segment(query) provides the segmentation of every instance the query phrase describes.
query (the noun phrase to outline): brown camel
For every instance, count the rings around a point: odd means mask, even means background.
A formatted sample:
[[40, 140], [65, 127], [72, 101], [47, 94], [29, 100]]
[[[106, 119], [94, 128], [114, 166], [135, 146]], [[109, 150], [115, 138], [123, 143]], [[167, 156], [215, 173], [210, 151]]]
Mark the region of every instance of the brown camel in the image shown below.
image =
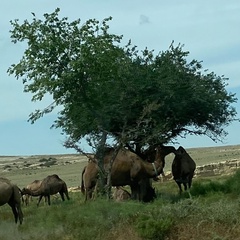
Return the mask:
[[[117, 154], [112, 166], [111, 171], [111, 182], [112, 186], [122, 186], [129, 185], [131, 189], [131, 195], [132, 199], [143, 201], [143, 197], [141, 193], [141, 182], [144, 182], [144, 179], [152, 178], [157, 176], [163, 172], [164, 160], [165, 156], [171, 152], [175, 151], [175, 147], [159, 146], [155, 148], [155, 159], [152, 163], [142, 160], [139, 156], [132, 152], [126, 149], [121, 149]], [[85, 195], [85, 201], [92, 198], [98, 178], [99, 169], [95, 161], [90, 160], [87, 166], [83, 169], [82, 176], [81, 190]], [[108, 167], [114, 153], [114, 149], [107, 149], [104, 159], [104, 165], [105, 171]], [[154, 190], [148, 186], [148, 190], [152, 190], [146, 194], [154, 193], [155, 194]]]
[[50, 195], [55, 195], [53, 194], [59, 193], [63, 201], [65, 200], [64, 197], [64, 193], [69, 201], [69, 198], [67, 186], [65, 182], [61, 179], [60, 179], [58, 175], [54, 174], [54, 175], [47, 176], [47, 177], [43, 179], [40, 185], [37, 189], [34, 190], [25, 188], [22, 189], [22, 193], [23, 195], [27, 194], [33, 196], [39, 196], [39, 199], [37, 205], [38, 207], [40, 203], [42, 198], [43, 197], [47, 197], [48, 201], [48, 205], [50, 205]]
[[9, 180], [5, 178], [0, 178], [0, 206], [4, 205], [4, 204], [8, 203], [12, 209], [13, 215], [14, 213], [15, 222], [17, 223], [19, 219], [20, 224], [22, 224], [23, 220], [23, 214], [21, 208], [21, 196], [19, 188], [14, 184], [11, 183], [10, 180]]
[[[26, 188], [31, 190], [33, 191], [37, 190], [40, 186], [42, 182], [42, 180], [34, 180], [34, 181], [26, 186]], [[23, 195], [23, 201], [27, 207], [29, 204], [30, 200], [32, 200], [32, 196], [27, 194]], [[47, 202], [47, 196], [45, 196], [45, 202]]]
[[186, 151], [181, 145], [176, 151], [175, 154], [175, 158], [173, 159], [172, 168], [172, 174], [175, 181], [178, 185], [180, 193], [181, 194], [182, 193], [182, 189], [181, 184], [183, 184], [185, 192], [188, 189], [190, 189], [192, 183], [192, 179], [194, 175], [194, 172], [196, 168], [196, 165], [194, 161], [189, 155]]
[[115, 187], [115, 188], [112, 195], [113, 199], [118, 202], [127, 200], [131, 199], [131, 194], [125, 189], [122, 187], [119, 186]]

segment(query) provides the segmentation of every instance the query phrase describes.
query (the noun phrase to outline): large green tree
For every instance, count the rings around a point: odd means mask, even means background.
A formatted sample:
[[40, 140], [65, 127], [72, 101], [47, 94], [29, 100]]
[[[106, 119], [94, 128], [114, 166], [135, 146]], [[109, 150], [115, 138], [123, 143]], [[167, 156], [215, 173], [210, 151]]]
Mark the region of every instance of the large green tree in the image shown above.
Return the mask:
[[34, 15], [31, 22], [26, 19], [22, 24], [17, 20], [12, 21], [11, 39], [15, 43], [23, 41], [27, 43], [27, 47], [20, 62], [11, 66], [8, 72], [23, 80], [24, 90], [33, 94], [32, 101], [41, 101], [45, 95], [51, 94], [53, 102], [44, 109], [38, 110], [30, 114], [29, 120], [33, 122], [44, 115], [50, 112], [57, 106], [62, 106], [54, 125], [59, 128], [69, 137], [66, 146], [72, 146], [84, 137], [88, 137], [93, 144], [104, 146], [108, 137], [112, 137], [118, 144], [133, 146], [140, 151], [141, 147], [173, 142], [179, 136], [184, 137], [189, 134], [206, 135], [215, 141], [221, 140], [226, 134], [225, 127], [231, 123], [236, 116], [236, 111], [232, 104], [237, 101], [234, 94], [228, 93], [226, 89], [226, 78], [207, 71], [203, 71], [201, 62], [195, 60], [189, 61], [189, 52], [184, 51], [181, 45], [170, 45], [169, 49], [156, 54], [146, 48], [140, 52], [130, 41], [124, 45], [120, 36], [109, 33], [108, 21], [112, 18], [105, 19], [101, 22], [91, 19], [83, 24], [78, 20], [71, 22], [66, 18], [59, 18], [59, 9], [56, 9], [52, 14], [44, 14], [44, 19], [37, 19]]

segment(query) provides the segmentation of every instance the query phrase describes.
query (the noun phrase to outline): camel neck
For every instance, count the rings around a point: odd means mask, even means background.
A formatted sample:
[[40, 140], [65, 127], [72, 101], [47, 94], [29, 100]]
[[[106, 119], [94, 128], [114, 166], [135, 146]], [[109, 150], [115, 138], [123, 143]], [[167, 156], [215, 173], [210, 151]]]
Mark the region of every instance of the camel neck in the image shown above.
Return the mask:
[[29, 189], [25, 192], [28, 192], [26, 193], [32, 196], [37, 196], [41, 195], [41, 190], [39, 189], [35, 190], [31, 190]]

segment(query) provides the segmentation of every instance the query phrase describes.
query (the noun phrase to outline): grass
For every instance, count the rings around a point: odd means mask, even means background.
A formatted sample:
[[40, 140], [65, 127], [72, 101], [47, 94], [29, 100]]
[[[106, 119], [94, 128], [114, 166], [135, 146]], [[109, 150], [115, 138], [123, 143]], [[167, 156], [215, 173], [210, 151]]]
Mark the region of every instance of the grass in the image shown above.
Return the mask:
[[[240, 189], [240, 172], [236, 172], [233, 176], [226, 177], [221, 181], [218, 179], [196, 179], [191, 190], [192, 196], [191, 200], [187, 193], [180, 196], [177, 193], [177, 187], [170, 182], [157, 185], [158, 198], [152, 203], [146, 204], [133, 201], [123, 202], [116, 202], [102, 198], [84, 203], [84, 198], [80, 192], [70, 193], [71, 200], [62, 202], [60, 198], [54, 198], [51, 206], [42, 204], [38, 208], [36, 205], [36, 199], [27, 207], [23, 205], [24, 219], [24, 223], [21, 225], [14, 224], [13, 217], [10, 209], [7, 205], [0, 208], [1, 223], [0, 224], [0, 240], [4, 239], [23, 240], [51, 240], [55, 239], [64, 240], [72, 240], [76, 239], [87, 240], [91, 239], [102, 240], [122, 239], [141, 240], [159, 240], [194, 239], [215, 240], [238, 239], [240, 234], [240, 193], [235, 191], [236, 188]], [[162, 190], [160, 185], [164, 185]]]
[[[60, 198], [52, 198], [51, 206], [46, 205], [42, 202], [38, 208], [36, 205], [36, 199], [27, 207], [23, 205], [24, 221], [22, 225], [15, 225], [10, 207], [6, 205], [0, 207], [0, 240], [56, 240], [73, 240], [78, 239], [85, 240], [114, 240], [130, 239], [133, 240], [203, 240], [216, 240], [239, 239], [240, 233], [240, 173], [238, 170], [233, 176], [221, 176], [205, 178], [197, 178], [193, 180], [193, 185], [191, 191], [192, 198], [190, 199], [188, 194], [178, 195], [178, 187], [173, 181], [161, 182], [155, 182], [154, 186], [157, 192], [157, 199], [152, 203], [146, 204], [133, 201], [123, 202], [117, 202], [100, 198], [90, 202], [84, 203], [84, 196], [79, 192], [71, 192], [69, 201], [62, 202]], [[25, 182], [30, 182], [36, 179], [41, 179], [42, 175], [57, 173], [71, 186], [77, 186], [76, 184], [80, 182], [80, 175], [82, 167], [86, 165], [86, 161], [79, 161], [69, 164], [64, 160], [54, 156], [61, 164], [37, 169], [18, 169], [11, 161], [5, 164], [10, 165], [12, 170], [8, 172], [3, 172], [5, 177], [10, 179], [14, 178], [20, 187], [24, 186]], [[232, 156], [231, 152], [227, 150], [214, 149], [216, 157], [227, 153], [228, 160]], [[31, 166], [33, 162], [39, 162], [42, 156], [33, 160], [20, 159]], [[199, 150], [192, 150], [188, 151], [197, 158], [197, 154], [201, 158]], [[239, 151], [234, 150], [235, 158]], [[210, 160], [205, 162], [212, 162], [213, 154]]]

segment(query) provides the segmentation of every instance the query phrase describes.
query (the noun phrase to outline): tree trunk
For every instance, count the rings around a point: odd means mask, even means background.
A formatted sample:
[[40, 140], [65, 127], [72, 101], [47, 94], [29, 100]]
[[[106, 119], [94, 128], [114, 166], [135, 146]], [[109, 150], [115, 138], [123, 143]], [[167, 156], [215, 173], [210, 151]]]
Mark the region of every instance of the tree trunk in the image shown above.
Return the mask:
[[96, 156], [97, 162], [99, 169], [98, 189], [98, 190], [101, 195], [105, 195], [106, 191], [105, 189], [107, 174], [106, 176], [106, 172], [104, 168], [104, 155], [106, 143], [107, 137], [107, 133], [104, 131], [103, 130], [101, 138], [97, 147]]
[[122, 147], [122, 144], [121, 144], [116, 148], [114, 148], [114, 152], [110, 161], [107, 171], [107, 179], [106, 190], [108, 199], [112, 198], [111, 197], [111, 189], [112, 185], [111, 180], [111, 172], [112, 166], [117, 155], [119, 151]]

